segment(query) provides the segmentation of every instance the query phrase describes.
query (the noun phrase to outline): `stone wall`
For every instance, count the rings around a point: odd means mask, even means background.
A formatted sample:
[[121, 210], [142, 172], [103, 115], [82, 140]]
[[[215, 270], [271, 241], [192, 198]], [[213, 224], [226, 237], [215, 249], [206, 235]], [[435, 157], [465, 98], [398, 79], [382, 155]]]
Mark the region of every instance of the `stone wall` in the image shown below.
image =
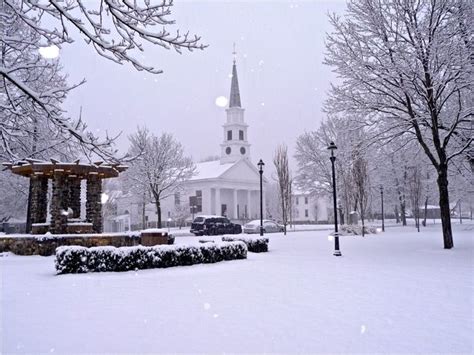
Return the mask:
[[55, 236], [53, 235], [37, 237], [0, 237], [0, 252], [11, 252], [18, 255], [40, 255], [45, 256], [54, 255], [57, 247], [65, 245], [75, 245], [87, 247], [102, 246], [113, 246], [118, 247], [139, 245], [141, 241], [139, 233], [130, 235], [126, 234], [122, 235], [102, 235], [96, 236], [92, 235], [84, 236]]

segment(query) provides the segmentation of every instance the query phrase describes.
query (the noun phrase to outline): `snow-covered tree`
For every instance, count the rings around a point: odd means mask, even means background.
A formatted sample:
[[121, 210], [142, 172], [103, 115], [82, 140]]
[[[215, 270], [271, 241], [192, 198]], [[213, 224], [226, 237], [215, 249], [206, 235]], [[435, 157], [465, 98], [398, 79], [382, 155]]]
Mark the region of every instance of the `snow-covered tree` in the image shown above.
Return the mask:
[[292, 183], [293, 183], [290, 171], [289, 169], [288, 152], [287, 146], [283, 144], [278, 146], [275, 152], [274, 156], [273, 161], [276, 171], [276, 179], [278, 187], [278, 193], [282, 222], [284, 226], [284, 235], [286, 235], [288, 222], [291, 220], [292, 198]]
[[348, 121], [336, 116], [331, 115], [321, 123], [320, 127], [316, 131], [310, 132], [306, 132], [297, 138], [295, 155], [298, 165], [298, 174], [295, 180], [298, 187], [303, 191], [307, 191], [315, 196], [332, 196], [332, 180], [331, 163], [329, 157], [328, 145], [331, 141], [335, 142], [337, 146], [335, 166], [336, 168], [336, 181], [339, 201], [341, 208], [339, 209], [340, 217], [340, 222], [343, 223], [350, 212], [357, 209], [355, 194], [354, 178], [352, 171], [356, 151], [363, 151], [363, 133], [360, 129], [356, 129], [350, 125]]
[[174, 209], [171, 213], [171, 217], [178, 225], [180, 229], [184, 226], [185, 226], [187, 218], [191, 217], [191, 215], [189, 203], [178, 203], [180, 204], [175, 204]]
[[[175, 22], [169, 19], [172, 0], [128, 2], [103, 0], [95, 2], [73, 1], [0, 0], [0, 29], [1, 33], [0, 46], [0, 114], [7, 119], [0, 121], [0, 152], [11, 160], [20, 157], [15, 150], [16, 146], [29, 139], [43, 138], [38, 128], [52, 130], [58, 139], [68, 140], [73, 139], [82, 149], [83, 155], [90, 156], [95, 154], [106, 160], [117, 161], [116, 152], [111, 147], [114, 139], [109, 137], [99, 139], [86, 131], [82, 121], [69, 118], [61, 108], [61, 104], [69, 91], [76, 86], [67, 86], [64, 76], [59, 73], [60, 69], [58, 60], [42, 58], [39, 53], [69, 44], [80, 38], [85, 40], [100, 55], [119, 64], [129, 63], [136, 69], [156, 73], [163, 72], [137, 59], [137, 55], [145, 49], [145, 44], [156, 45], [166, 49], [172, 48], [180, 53], [182, 49], [201, 49], [205, 47], [199, 43], [199, 37], [181, 33], [171, 34], [166, 30]], [[55, 142], [44, 140], [51, 143], [50, 147], [56, 147]]]
[[69, 147], [80, 147], [82, 155], [89, 155], [93, 150], [104, 158], [112, 158], [114, 153], [111, 149], [112, 139], [108, 138], [101, 141], [86, 131], [86, 127], [80, 118], [74, 119], [67, 117], [61, 106], [68, 93], [76, 85], [68, 86], [58, 59], [46, 59], [39, 54], [42, 47], [41, 36], [36, 27], [40, 25], [39, 18], [33, 17], [28, 23], [10, 3], [0, 0], [0, 114], [2, 118], [0, 122], [0, 157], [4, 160], [12, 160], [28, 158], [39, 158], [43, 155], [55, 156], [61, 158], [68, 154]]
[[327, 36], [327, 53], [325, 63], [332, 66], [341, 79], [338, 85], [333, 87], [327, 107], [331, 112], [345, 112], [347, 116], [364, 117], [359, 123], [372, 131], [372, 139], [389, 141], [401, 136], [408, 136], [416, 140], [436, 170], [443, 232], [444, 248], [453, 248], [453, 242], [450, 217], [448, 183], [448, 168], [453, 159], [468, 152], [473, 140], [472, 99], [472, 90], [474, 55], [472, 45], [473, 30], [472, 21], [473, 1], [447, 0], [433, 1], [429, 0], [409, 1], [377, 0], [349, 0], [347, 16], [341, 17], [333, 15], [329, 18], [335, 31]]
[[355, 201], [355, 204], [359, 212], [361, 220], [362, 226], [362, 236], [364, 236], [364, 231], [365, 221], [369, 197], [369, 193], [370, 189], [369, 181], [368, 164], [365, 158], [357, 153], [353, 163], [352, 170], [352, 174], [354, 185], [354, 189], [353, 193]]
[[131, 155], [141, 155], [131, 163], [128, 174], [130, 178], [136, 182], [136, 186], [143, 187], [142, 193], [149, 192], [156, 207], [158, 218], [158, 227], [162, 228], [161, 211], [161, 201], [181, 190], [183, 182], [192, 177], [195, 171], [195, 165], [190, 157], [185, 156], [183, 147], [171, 134], [163, 133], [159, 138], [152, 134], [145, 128], [140, 128], [137, 132], [130, 136], [131, 145], [130, 150]]
[[420, 204], [423, 191], [423, 188], [421, 176], [421, 169], [417, 165], [410, 167], [408, 174], [408, 189], [410, 196], [410, 202], [412, 210], [413, 217], [415, 221], [415, 225], [419, 233], [420, 230]]

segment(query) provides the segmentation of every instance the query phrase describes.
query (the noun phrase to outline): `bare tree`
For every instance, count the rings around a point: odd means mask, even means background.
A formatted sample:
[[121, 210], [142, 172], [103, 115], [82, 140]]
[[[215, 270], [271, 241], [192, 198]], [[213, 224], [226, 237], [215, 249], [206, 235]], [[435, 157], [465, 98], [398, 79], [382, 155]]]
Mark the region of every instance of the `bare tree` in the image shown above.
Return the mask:
[[365, 118], [358, 123], [372, 129], [372, 139], [389, 141], [405, 135], [416, 140], [437, 171], [444, 244], [444, 248], [448, 249], [453, 247], [449, 205], [448, 180], [448, 166], [453, 159], [468, 152], [473, 140], [472, 101], [473, 62], [472, 35], [473, 27], [469, 25], [472, 20], [472, 1], [446, 0], [433, 1], [351, 0], [348, 4], [348, 16], [343, 18], [334, 15], [330, 17], [335, 32], [328, 34], [326, 64], [333, 66], [342, 79], [340, 85], [334, 87], [328, 103], [328, 110], [362, 114]]
[[353, 193], [355, 198], [356, 204], [360, 213], [360, 215], [362, 226], [362, 236], [366, 235], [365, 234], [365, 221], [369, 192], [370, 188], [367, 162], [364, 158], [359, 155], [354, 160], [352, 171], [353, 179], [355, 188]]
[[423, 186], [421, 176], [421, 169], [417, 165], [409, 167], [408, 180], [408, 187], [413, 216], [415, 221], [415, 225], [418, 231], [420, 231], [420, 204], [423, 190]]
[[190, 217], [191, 215], [190, 211], [190, 207], [188, 203], [183, 203], [185, 204], [179, 203], [181, 204], [176, 204], [174, 208], [174, 211], [172, 211], [171, 215], [174, 221], [177, 222], [180, 229], [186, 224], [186, 219]]
[[87, 3], [82, 0], [63, 1], [51, 0], [47, 1], [25, 0], [0, 0], [1, 61], [0, 66], [0, 114], [7, 119], [0, 121], [0, 146], [4, 154], [13, 159], [18, 159], [18, 155], [13, 146], [23, 141], [18, 136], [26, 137], [37, 136], [39, 132], [30, 126], [47, 127], [53, 130], [58, 137], [67, 140], [74, 139], [79, 145], [84, 155], [90, 157], [95, 154], [108, 161], [120, 161], [112, 147], [114, 137], [107, 137], [100, 139], [85, 131], [85, 126], [81, 120], [74, 120], [66, 116], [61, 108], [61, 104], [68, 92], [77, 85], [68, 86], [61, 75], [58, 60], [47, 60], [38, 55], [38, 50], [51, 46], [62, 46], [74, 42], [74, 36], [82, 38], [95, 49], [98, 54], [118, 64], [130, 63], [135, 69], [157, 74], [163, 72], [136, 59], [136, 55], [145, 50], [145, 44], [156, 45], [166, 49], [172, 48], [181, 54], [181, 49], [202, 49], [206, 46], [199, 44], [200, 37], [180, 33], [170, 34], [166, 29], [175, 22], [169, 19], [172, 0], [165, 0], [155, 3], [148, 1], [138, 2], [103, 0]]
[[332, 141], [337, 142], [338, 149], [336, 162], [337, 188], [341, 206], [340, 213], [347, 216], [352, 210], [354, 205], [353, 190], [353, 183], [351, 171], [354, 147], [359, 143], [355, 141], [360, 134], [351, 128], [347, 121], [335, 116], [330, 116], [323, 121], [317, 131], [307, 132], [297, 138], [295, 158], [298, 164], [298, 174], [296, 177], [296, 185], [302, 190], [318, 196], [331, 196], [332, 190], [331, 165], [327, 155], [327, 150], [328, 142]]
[[152, 197], [155, 205], [158, 217], [158, 228], [162, 228], [161, 211], [161, 201], [166, 198], [173, 195], [181, 189], [182, 183], [192, 177], [195, 171], [195, 166], [191, 158], [184, 155], [184, 150], [181, 144], [174, 139], [172, 135], [164, 133], [159, 137], [154, 136], [145, 128], [138, 130], [136, 133], [130, 136], [131, 147], [130, 154], [135, 155], [138, 153], [143, 152], [140, 157], [132, 162], [130, 166], [129, 172], [131, 179], [135, 180], [138, 186], [146, 186]]
[[273, 160], [276, 169], [279, 197], [280, 206], [281, 210], [282, 222], [284, 226], [284, 235], [286, 235], [288, 222], [290, 221], [291, 211], [292, 205], [291, 201], [292, 189], [292, 180], [289, 168], [288, 159], [288, 150], [286, 145], [279, 145], [276, 150]]

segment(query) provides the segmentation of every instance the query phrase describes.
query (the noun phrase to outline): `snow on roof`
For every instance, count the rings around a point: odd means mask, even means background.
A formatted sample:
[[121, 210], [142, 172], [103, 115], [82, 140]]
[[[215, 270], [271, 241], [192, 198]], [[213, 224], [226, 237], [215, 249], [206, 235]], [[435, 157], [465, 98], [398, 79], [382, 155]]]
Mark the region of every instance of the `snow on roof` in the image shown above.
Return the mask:
[[236, 164], [234, 163], [229, 163], [221, 164], [219, 159], [214, 161], [210, 161], [196, 164], [196, 174], [190, 179], [191, 181], [217, 178], [223, 174], [233, 166]]
[[309, 191], [300, 189], [301, 188], [296, 187], [292, 187], [292, 191], [293, 195], [310, 195], [311, 193]]

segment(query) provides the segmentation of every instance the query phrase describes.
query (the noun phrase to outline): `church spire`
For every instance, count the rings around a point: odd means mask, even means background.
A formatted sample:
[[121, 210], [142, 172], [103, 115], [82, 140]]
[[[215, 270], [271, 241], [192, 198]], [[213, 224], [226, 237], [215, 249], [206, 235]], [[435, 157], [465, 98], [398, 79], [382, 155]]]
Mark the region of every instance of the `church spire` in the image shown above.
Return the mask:
[[237, 107], [241, 108], [241, 104], [240, 93], [237, 74], [236, 63], [236, 59], [235, 42], [234, 44], [234, 49], [233, 53], [234, 57], [233, 63], [232, 76], [231, 86], [230, 97], [229, 108], [236, 107]]

